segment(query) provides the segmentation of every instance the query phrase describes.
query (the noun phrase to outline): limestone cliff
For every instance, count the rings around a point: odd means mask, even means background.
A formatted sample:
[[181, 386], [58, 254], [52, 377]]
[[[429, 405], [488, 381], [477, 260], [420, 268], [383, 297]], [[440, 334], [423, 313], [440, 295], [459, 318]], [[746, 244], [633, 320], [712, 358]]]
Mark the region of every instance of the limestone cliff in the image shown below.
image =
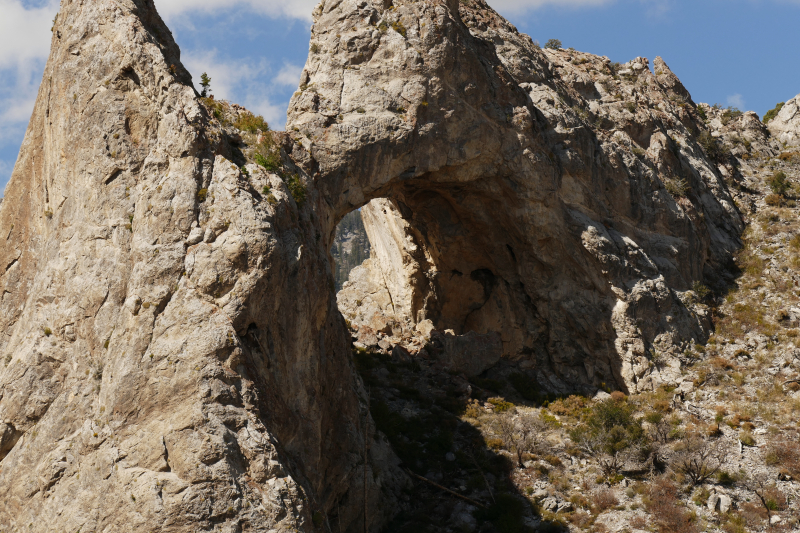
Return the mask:
[[[28, 130], [0, 212], [0, 362], [0, 531], [76, 531], [310, 531], [330, 525], [346, 531], [369, 510], [369, 521], [382, 521], [378, 486], [401, 486], [380, 439], [376, 443], [349, 355], [349, 339], [332, 297], [329, 262], [311, 202], [299, 207], [281, 177], [252, 164], [241, 168], [238, 132], [227, 136], [197, 98], [169, 30], [160, 19], [151, 0], [64, 0], [53, 30], [52, 49]], [[284, 173], [299, 173], [287, 162]], [[380, 472], [370, 465], [380, 459]]]

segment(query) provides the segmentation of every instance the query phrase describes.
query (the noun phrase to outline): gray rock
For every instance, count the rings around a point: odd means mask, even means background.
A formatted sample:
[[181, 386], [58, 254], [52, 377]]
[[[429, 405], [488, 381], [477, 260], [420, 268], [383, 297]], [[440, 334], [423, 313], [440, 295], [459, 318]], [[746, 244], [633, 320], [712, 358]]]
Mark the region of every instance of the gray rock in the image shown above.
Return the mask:
[[402, 363], [410, 363], [412, 360], [412, 358], [408, 351], [403, 346], [399, 345], [395, 345], [392, 349], [391, 355], [393, 360]]
[[543, 499], [540, 503], [541, 507], [546, 510], [552, 512], [557, 512], [559, 504], [557, 499], [553, 497], [548, 497]]
[[712, 512], [717, 510], [719, 505], [720, 497], [718, 494], [712, 494], [709, 498], [707, 502], [707, 508]]
[[481, 334], [470, 332], [464, 335], [455, 335], [449, 332], [443, 332], [434, 331], [431, 336], [431, 342], [434, 356], [445, 363], [453, 369], [469, 376], [476, 376], [495, 365], [501, 359], [503, 346], [500, 334]]
[[556, 512], [560, 513], [564, 512], [564, 513], [573, 511], [574, 509], [573, 504], [570, 502], [561, 501], [559, 504]]
[[544, 489], [536, 489], [538, 490], [534, 491], [532, 495], [534, 499], [538, 500], [543, 499], [547, 497], [549, 493]]
[[[348, 320], [365, 329], [362, 346], [376, 346], [378, 331], [405, 338], [425, 319], [444, 331], [439, 358], [466, 374], [480, 373], [504, 356], [523, 365], [547, 360], [554, 390], [611, 384], [652, 390], [652, 366], [644, 347], [655, 337], [677, 345], [710, 332], [713, 325], [679, 296], [705, 271], [727, 263], [744, 226], [718, 168], [704, 155], [692, 132], [703, 127], [691, 105], [672, 104], [685, 90], [671, 77], [659, 86], [642, 57], [625, 66], [631, 79], [614, 80], [603, 59], [585, 53], [579, 65], [568, 50], [541, 50], [483, 3], [437, 3], [324, 2], [314, 11], [313, 47], [288, 112], [288, 133], [274, 135], [293, 185], [251, 163], [240, 171], [243, 144], [257, 139], [228, 127], [245, 110], [219, 101], [212, 111], [197, 98], [175, 42], [150, 1], [63, 2], [53, 29], [52, 48], [26, 137], [0, 209], [0, 360], [11, 359], [0, 375], [0, 524], [16, 530], [71, 531], [81, 527], [146, 533], [166, 523], [176, 532], [246, 524], [257, 531], [308, 530], [314, 511], [336, 512], [343, 532], [360, 526], [364, 498], [344, 498], [367, 469], [368, 529], [377, 531], [398, 508], [392, 497], [408, 480], [384, 440], [363, 441], [362, 383], [352, 365], [350, 338], [330, 293], [329, 241], [338, 219], [362, 204], [374, 257], [354, 272], [338, 303]], [[673, 176], [685, 176], [694, 195], [675, 198]], [[621, 106], [614, 94], [634, 94], [640, 101]], [[251, 193], [266, 187], [273, 192], [261, 200]], [[392, 29], [402, 19], [408, 32]], [[61, 460], [69, 452], [81, 460]]]
[[771, 120], [767, 126], [772, 135], [780, 142], [792, 146], [796, 146], [800, 145], [800, 94], [794, 98], [786, 102], [776, 117]]
[[723, 494], [719, 496], [719, 511], [721, 514], [725, 514], [731, 509], [732, 505], [732, 501], [730, 497]]

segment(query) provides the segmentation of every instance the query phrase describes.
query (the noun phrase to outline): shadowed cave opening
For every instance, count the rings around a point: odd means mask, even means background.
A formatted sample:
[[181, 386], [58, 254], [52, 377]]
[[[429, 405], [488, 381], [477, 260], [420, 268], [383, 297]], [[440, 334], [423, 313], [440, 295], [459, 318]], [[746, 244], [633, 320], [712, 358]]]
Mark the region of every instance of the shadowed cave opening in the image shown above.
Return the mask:
[[[522, 368], [524, 363], [504, 356], [501, 318], [481, 310], [505, 291], [508, 283], [493, 272], [494, 265], [474, 253], [464, 254], [464, 241], [474, 230], [459, 213], [450, 191], [427, 191], [396, 198], [377, 198], [344, 216], [338, 225], [331, 245], [338, 306], [352, 335], [354, 364], [369, 394], [370, 412], [377, 428], [387, 438], [412, 484], [401, 493], [398, 514], [381, 530], [386, 533], [441, 531], [456, 526], [488, 532], [564, 531], [560, 523], [550, 520], [515, 487], [514, 478], [531, 474], [533, 466], [519, 471], [516, 462], [488, 445], [485, 434], [465, 417], [502, 397], [520, 406], [539, 405], [549, 397], [538, 386], [535, 374]], [[515, 262], [513, 248], [505, 243], [499, 249]]]
[[331, 253], [334, 263], [335, 290], [337, 294], [342, 290], [344, 283], [348, 281], [351, 271], [360, 266], [369, 258], [371, 247], [361, 216], [360, 209], [351, 212], [343, 218], [337, 226], [334, 241], [331, 247]]

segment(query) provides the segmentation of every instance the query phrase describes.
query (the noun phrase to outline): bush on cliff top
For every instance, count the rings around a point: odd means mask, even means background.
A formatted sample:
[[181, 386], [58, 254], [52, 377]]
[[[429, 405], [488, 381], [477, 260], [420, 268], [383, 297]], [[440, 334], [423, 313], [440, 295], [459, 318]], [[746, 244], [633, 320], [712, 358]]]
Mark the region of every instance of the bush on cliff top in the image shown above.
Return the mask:
[[776, 104], [775, 108], [771, 109], [764, 115], [763, 119], [763, 123], [766, 124], [777, 116], [780, 111], [785, 104], [785, 101], [780, 103]]

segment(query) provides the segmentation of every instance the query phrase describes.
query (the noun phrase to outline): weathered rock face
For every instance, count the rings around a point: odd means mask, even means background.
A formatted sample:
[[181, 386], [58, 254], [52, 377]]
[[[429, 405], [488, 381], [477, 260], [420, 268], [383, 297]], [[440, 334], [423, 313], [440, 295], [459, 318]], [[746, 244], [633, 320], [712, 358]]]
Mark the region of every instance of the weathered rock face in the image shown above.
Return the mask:
[[[373, 440], [349, 356], [349, 340], [332, 296], [327, 250], [319, 244], [310, 207], [300, 210], [281, 179], [250, 164], [248, 173], [219, 154], [236, 152], [224, 138], [210, 132], [211, 119], [198, 101], [170, 33], [159, 18], [151, 0], [64, 0], [53, 33], [52, 50], [31, 122], [0, 212], [0, 362], [0, 528], [4, 531], [237, 531], [314, 530], [323, 519], [347, 532], [368, 504], [370, 522], [382, 521], [378, 486], [400, 486], [384, 445]], [[269, 202], [257, 192], [271, 185]]]
[[782, 143], [793, 146], [800, 146], [800, 94], [790, 101], [786, 102], [776, 117], [769, 122], [768, 126], [769, 130], [775, 139]]
[[[303, 162], [329, 206], [328, 233], [341, 215], [377, 197], [387, 200], [364, 208], [366, 225], [373, 247], [372, 273], [361, 278], [382, 281], [391, 301], [393, 318], [417, 322], [428, 318], [440, 331], [500, 333], [505, 357], [538, 372], [556, 389], [614, 383], [631, 388], [651, 386], [651, 350], [677, 354], [680, 344], [706, 336], [708, 321], [702, 306], [692, 309], [685, 294], [698, 281], [714, 282], [714, 272], [737, 246], [742, 223], [716, 167], [694, 139], [704, 127], [685, 89], [659, 58], [653, 75], [645, 58], [617, 67], [604, 58], [565, 50], [541, 50], [481, 2], [452, 2], [398, 3], [390, 10], [382, 3], [323, 2], [316, 11], [311, 54], [289, 113], [289, 128], [300, 132], [309, 158]], [[369, 321], [375, 316], [345, 304], [342, 312], [351, 319]], [[365, 302], [353, 286], [343, 300]]]
[[778, 147], [769, 130], [756, 113], [751, 111], [744, 112], [736, 116], [730, 110], [709, 106], [705, 104], [700, 104], [707, 118], [707, 124], [710, 134], [730, 150], [730, 154], [741, 161], [746, 161], [755, 157], [772, 157], [778, 154]]

